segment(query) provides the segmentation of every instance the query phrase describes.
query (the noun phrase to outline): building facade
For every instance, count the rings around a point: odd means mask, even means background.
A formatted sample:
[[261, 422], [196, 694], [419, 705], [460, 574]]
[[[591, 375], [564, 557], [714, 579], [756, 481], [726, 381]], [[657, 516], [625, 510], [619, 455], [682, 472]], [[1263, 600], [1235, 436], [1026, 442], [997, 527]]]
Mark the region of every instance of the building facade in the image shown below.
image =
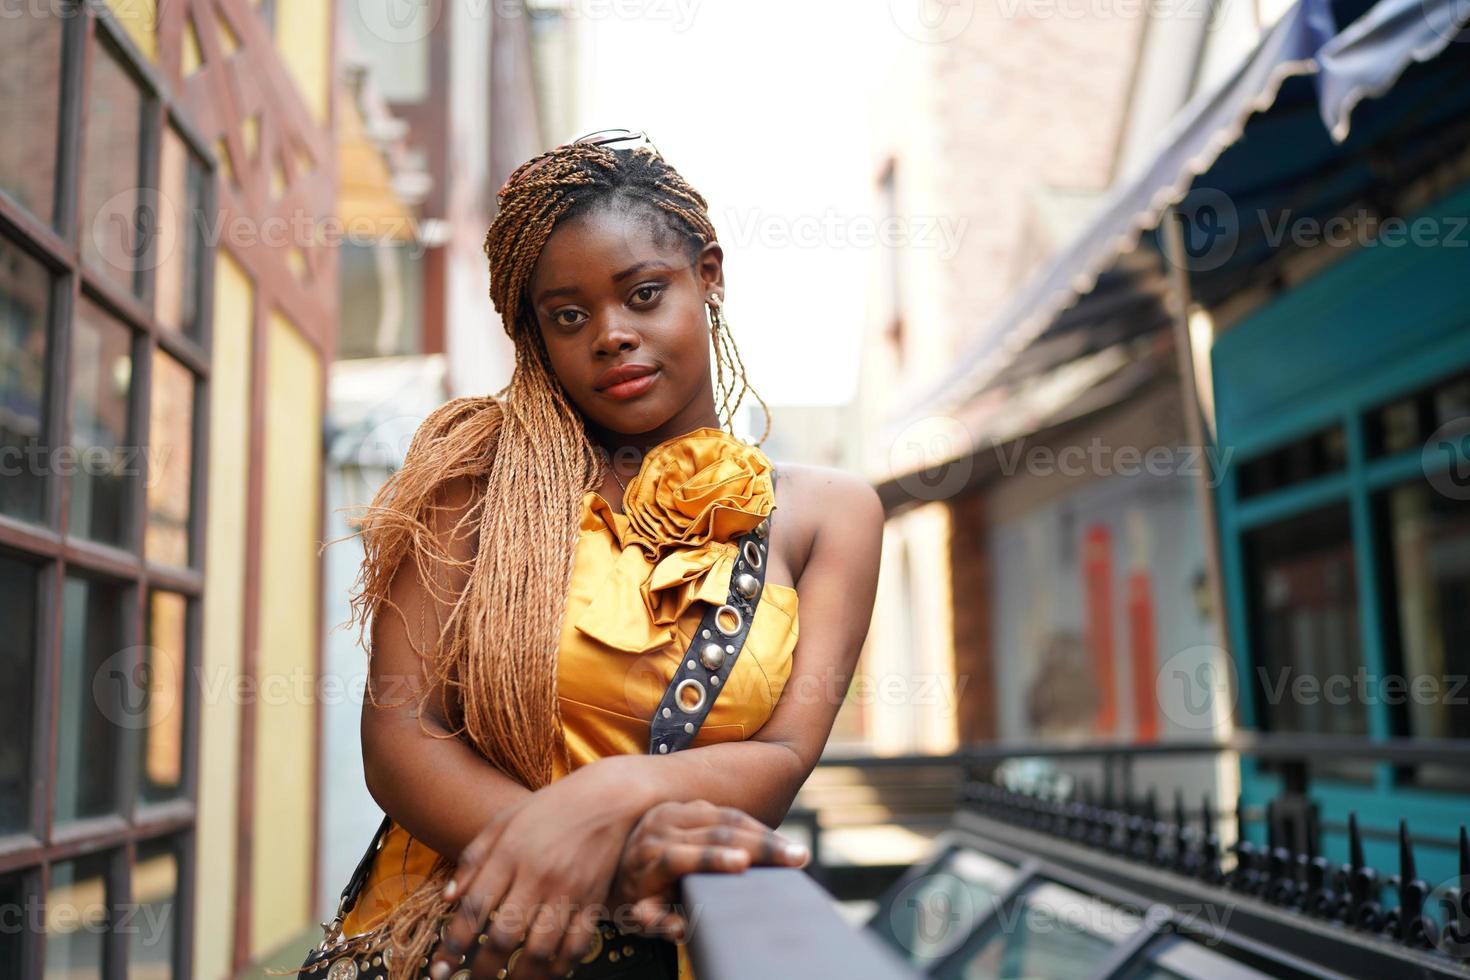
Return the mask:
[[0, 18], [1, 111], [8, 135], [0, 155], [5, 474], [0, 499], [0, 564], [6, 613], [0, 893], [28, 922], [0, 936], [2, 970], [10, 975], [227, 976], [301, 932], [313, 913], [317, 759], [297, 749], [316, 740], [314, 682], [318, 672], [321, 439], [326, 367], [335, 345], [337, 257], [316, 235], [336, 195], [330, 4], [180, 2], [21, 4]]

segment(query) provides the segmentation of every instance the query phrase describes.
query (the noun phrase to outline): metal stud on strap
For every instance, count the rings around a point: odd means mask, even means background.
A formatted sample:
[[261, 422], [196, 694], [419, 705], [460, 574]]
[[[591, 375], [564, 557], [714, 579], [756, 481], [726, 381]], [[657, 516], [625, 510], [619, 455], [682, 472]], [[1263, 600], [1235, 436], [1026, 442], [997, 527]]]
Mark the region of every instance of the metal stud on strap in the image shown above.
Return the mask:
[[694, 634], [694, 640], [678, 661], [678, 667], [651, 721], [649, 753], [667, 754], [690, 745], [734, 666], [750, 630], [764, 581], [766, 546], [770, 525], [768, 516], [738, 541], [737, 560], [731, 576], [727, 600], [722, 604], [708, 608]]

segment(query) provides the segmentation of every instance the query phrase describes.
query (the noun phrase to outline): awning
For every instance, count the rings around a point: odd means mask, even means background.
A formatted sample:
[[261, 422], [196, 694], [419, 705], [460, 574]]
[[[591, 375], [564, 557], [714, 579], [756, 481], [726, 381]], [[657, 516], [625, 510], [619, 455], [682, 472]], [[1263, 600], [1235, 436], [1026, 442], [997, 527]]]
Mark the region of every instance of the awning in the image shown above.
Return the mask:
[[1380, 98], [1392, 88], [1410, 64], [1427, 62], [1441, 54], [1448, 45], [1456, 41], [1470, 22], [1470, 4], [1458, 0], [1384, 0], [1326, 44], [1318, 54], [1321, 78], [1319, 83], [1322, 118], [1334, 140], [1342, 143], [1349, 135], [1351, 113], [1362, 100]]
[[[1368, 9], [1361, 3], [1301, 0], [1279, 20], [1227, 83], [1181, 109], [1153, 161], [1134, 178], [1108, 192], [1084, 230], [1020, 290], [930, 393], [895, 416], [890, 433], [907, 432], [921, 419], [974, 417], [968, 406], [1028, 365], [1054, 370], [1060, 362], [1045, 351], [1095, 351], [1110, 330], [1156, 329], [1164, 324], [1163, 299], [1155, 295], [1161, 271], [1157, 230], [1165, 210], [1224, 210], [1229, 249], [1190, 268], [1197, 297], [1207, 302], [1223, 295], [1273, 245], [1245, 215], [1264, 214], [1288, 204], [1299, 214], [1331, 214], [1380, 177], [1385, 163], [1413, 173], [1435, 154], [1434, 135], [1455, 120], [1470, 120], [1470, 55], [1438, 58], [1470, 21], [1470, 5], [1460, 0], [1384, 0]], [[972, 446], [953, 445], [953, 459], [995, 443], [994, 433], [971, 430]], [[1087, 342], [1064, 343], [1068, 334], [1087, 334]], [[1337, 22], [1350, 24], [1337, 35]]]

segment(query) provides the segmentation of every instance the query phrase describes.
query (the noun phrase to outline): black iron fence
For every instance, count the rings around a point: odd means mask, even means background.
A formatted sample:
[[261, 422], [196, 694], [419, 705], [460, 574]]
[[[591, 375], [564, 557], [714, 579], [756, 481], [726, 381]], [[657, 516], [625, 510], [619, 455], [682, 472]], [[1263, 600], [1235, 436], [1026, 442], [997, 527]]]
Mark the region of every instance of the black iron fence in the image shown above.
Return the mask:
[[[1127, 928], [1094, 929], [1084, 938], [1099, 945], [1088, 955], [1085, 942], [1055, 947], [1042, 975], [1089, 977], [1470, 977], [1470, 840], [1464, 826], [1421, 828], [1422, 837], [1399, 821], [1395, 867], [1374, 867], [1365, 857], [1364, 837], [1384, 831], [1363, 826], [1352, 812], [1324, 822], [1311, 793], [1314, 774], [1348, 759], [1403, 765], [1470, 766], [1470, 742], [1345, 739], [1243, 735], [1228, 741], [1140, 745], [982, 746], [945, 756], [826, 759], [823, 767], [857, 769], [886, 790], [865, 796], [872, 819], [934, 820], [944, 794], [934, 792], [935, 772], [952, 774], [952, 805], [931, 854], [917, 865], [855, 873], [825, 861], [822, 833], [843, 814], [808, 805], [792, 813], [811, 835], [815, 857], [809, 876], [829, 891], [790, 888], [795, 872], [690, 881], [685, 898], [698, 900], [704, 920], [722, 922], [701, 941], [697, 924], [690, 937], [699, 976], [998, 976], [1047, 944], [1022, 935], [1029, 926], [1018, 910], [1069, 901], [1115, 910]], [[1280, 777], [1281, 793], [1260, 807], [1220, 806], [1206, 794], [1193, 798], [1146, 783], [1138, 773], [1149, 764], [1176, 759], [1215, 761], [1223, 752], [1269, 762]], [[824, 901], [877, 897], [865, 931], [907, 961], [909, 974], [852, 939], [848, 925], [814, 909]], [[1458, 850], [1459, 877], [1433, 883], [1421, 876], [1416, 852], [1426, 841]], [[942, 937], [920, 941], [926, 902], [943, 898]], [[1347, 837], [1347, 860], [1330, 860], [1323, 848], [1324, 827]], [[922, 771], [924, 793], [905, 793], [901, 773]], [[981, 869], [957, 870], [956, 855], [969, 856]], [[1016, 767], [1018, 760], [1048, 760], [1048, 767]], [[781, 936], [774, 944], [752, 937]], [[961, 898], [970, 914], [957, 914]]]

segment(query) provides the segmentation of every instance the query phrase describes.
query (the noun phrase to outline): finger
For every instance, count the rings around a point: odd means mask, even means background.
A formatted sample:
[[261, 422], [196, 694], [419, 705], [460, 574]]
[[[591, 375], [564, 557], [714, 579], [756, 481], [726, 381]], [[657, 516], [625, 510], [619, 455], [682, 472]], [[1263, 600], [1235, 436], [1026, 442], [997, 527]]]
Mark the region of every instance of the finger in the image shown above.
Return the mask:
[[663, 820], [670, 826], [688, 828], [718, 824], [727, 824], [732, 826], [753, 825], [757, 827], [765, 826], [736, 807], [720, 806], [706, 800], [676, 802], [670, 805]]
[[491, 855], [508, 821], [498, 817], [489, 822], [464, 849], [456, 860], [456, 870], [445, 887], [443, 897], [451, 902], [464, 891], [477, 874], [480, 867]]
[[[433, 980], [447, 980], [475, 951], [486, 924], [494, 913], [497, 920], [508, 889], [514, 884], [510, 869], [492, 854], [465, 888], [462, 896], [450, 915], [431, 959], [430, 975]], [[507, 956], [513, 945], [504, 949], [497, 948], [491, 951]]]
[[664, 848], [649, 878], [666, 884], [687, 875], [697, 873], [738, 873], [750, 866], [750, 854], [739, 848], [729, 848], [703, 844], [674, 843]]
[[663, 938], [673, 942], [682, 942], [688, 925], [683, 916], [670, 904], [658, 898], [648, 898], [637, 902], [630, 911], [629, 917], [636, 931], [641, 934]]
[[565, 903], [539, 903], [531, 916], [530, 926], [514, 971], [514, 977], [540, 980], [552, 976], [550, 969], [552, 960], [556, 955], [566, 934], [568, 924]]
[[583, 908], [573, 915], [550, 969], [552, 976], [559, 977], [563, 976], [581, 961], [586, 954], [591, 951], [594, 945], [594, 937], [598, 930], [597, 916], [598, 908]]
[[748, 855], [751, 863], [759, 865], [778, 865], [799, 867], [806, 863], [810, 855], [804, 846], [761, 825], [756, 829], [723, 824], [676, 831], [669, 836], [680, 843], [700, 844], [740, 850]]

